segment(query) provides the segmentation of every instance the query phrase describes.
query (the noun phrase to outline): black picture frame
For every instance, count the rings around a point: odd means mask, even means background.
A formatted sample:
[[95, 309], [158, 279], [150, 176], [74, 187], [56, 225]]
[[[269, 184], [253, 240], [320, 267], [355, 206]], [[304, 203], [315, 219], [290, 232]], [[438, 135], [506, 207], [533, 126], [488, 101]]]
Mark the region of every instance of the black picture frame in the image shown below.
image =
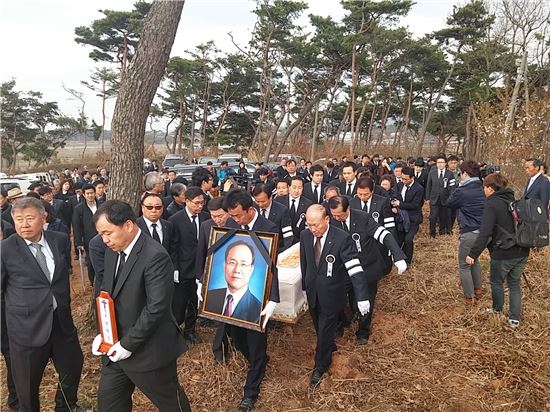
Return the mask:
[[218, 227], [212, 227], [209, 240], [209, 251], [205, 267], [203, 290], [203, 299], [199, 308], [199, 316], [213, 320], [245, 328], [263, 332], [261, 311], [269, 299], [278, 239], [278, 234], [274, 233], [242, 230]]

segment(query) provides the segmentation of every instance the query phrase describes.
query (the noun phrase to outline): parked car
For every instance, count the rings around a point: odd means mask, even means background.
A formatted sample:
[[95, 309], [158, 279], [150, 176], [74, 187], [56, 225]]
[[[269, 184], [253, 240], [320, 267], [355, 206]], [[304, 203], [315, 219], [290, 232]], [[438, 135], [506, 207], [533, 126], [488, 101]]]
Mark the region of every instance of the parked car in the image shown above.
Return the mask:
[[33, 182], [27, 179], [22, 178], [18, 178], [12, 177], [14, 178], [0, 178], [0, 186], [2, 190], [8, 191], [14, 188], [19, 187], [23, 193], [28, 193], [28, 188]]
[[166, 155], [163, 162], [163, 167], [171, 168], [177, 165], [180, 165], [187, 164], [186, 160], [183, 156], [174, 154], [166, 154]]

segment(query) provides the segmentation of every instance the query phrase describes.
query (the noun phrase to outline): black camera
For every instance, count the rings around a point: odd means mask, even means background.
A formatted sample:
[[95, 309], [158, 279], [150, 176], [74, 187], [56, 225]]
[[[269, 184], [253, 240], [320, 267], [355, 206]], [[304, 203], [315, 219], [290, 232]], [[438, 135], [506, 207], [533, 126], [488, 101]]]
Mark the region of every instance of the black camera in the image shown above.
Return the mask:
[[482, 180], [487, 176], [490, 174], [495, 173], [499, 174], [501, 169], [499, 165], [486, 165], [485, 167], [480, 170], [480, 177]]

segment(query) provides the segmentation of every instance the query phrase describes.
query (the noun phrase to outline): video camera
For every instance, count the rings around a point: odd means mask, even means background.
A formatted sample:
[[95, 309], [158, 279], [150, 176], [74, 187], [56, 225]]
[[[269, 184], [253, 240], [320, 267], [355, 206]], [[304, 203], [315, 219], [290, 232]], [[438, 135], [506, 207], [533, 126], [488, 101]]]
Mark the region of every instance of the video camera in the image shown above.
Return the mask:
[[501, 170], [500, 166], [498, 165], [486, 165], [486, 166], [480, 169], [480, 177], [482, 180], [487, 176], [490, 174], [495, 173], [499, 174]]

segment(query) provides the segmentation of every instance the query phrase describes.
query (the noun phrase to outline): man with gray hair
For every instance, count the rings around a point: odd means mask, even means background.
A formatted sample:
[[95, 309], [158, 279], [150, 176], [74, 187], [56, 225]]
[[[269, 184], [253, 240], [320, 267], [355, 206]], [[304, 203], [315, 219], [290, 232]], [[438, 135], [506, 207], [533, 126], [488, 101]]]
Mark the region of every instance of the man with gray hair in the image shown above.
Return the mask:
[[188, 188], [182, 183], [172, 183], [170, 187], [170, 194], [172, 198], [172, 202], [167, 206], [166, 211], [166, 216], [169, 217], [180, 211], [184, 209], [185, 205], [185, 192]]
[[46, 220], [46, 213], [41, 201], [27, 196], [13, 204], [12, 212], [16, 233], [2, 242], [1, 267], [1, 288], [5, 303], [6, 322], [13, 376], [19, 401], [19, 411], [40, 411], [39, 394], [40, 383], [47, 363], [51, 359], [58, 374], [58, 387], [55, 399], [55, 411], [80, 411], [85, 410], [76, 406], [78, 389], [83, 363], [83, 356], [79, 343], [71, 312], [69, 273], [71, 265], [70, 243], [67, 234], [42, 230]]
[[145, 175], [144, 179], [144, 183], [145, 191], [150, 193], [154, 193], [162, 196], [164, 192], [164, 181], [160, 172], [150, 172]]

